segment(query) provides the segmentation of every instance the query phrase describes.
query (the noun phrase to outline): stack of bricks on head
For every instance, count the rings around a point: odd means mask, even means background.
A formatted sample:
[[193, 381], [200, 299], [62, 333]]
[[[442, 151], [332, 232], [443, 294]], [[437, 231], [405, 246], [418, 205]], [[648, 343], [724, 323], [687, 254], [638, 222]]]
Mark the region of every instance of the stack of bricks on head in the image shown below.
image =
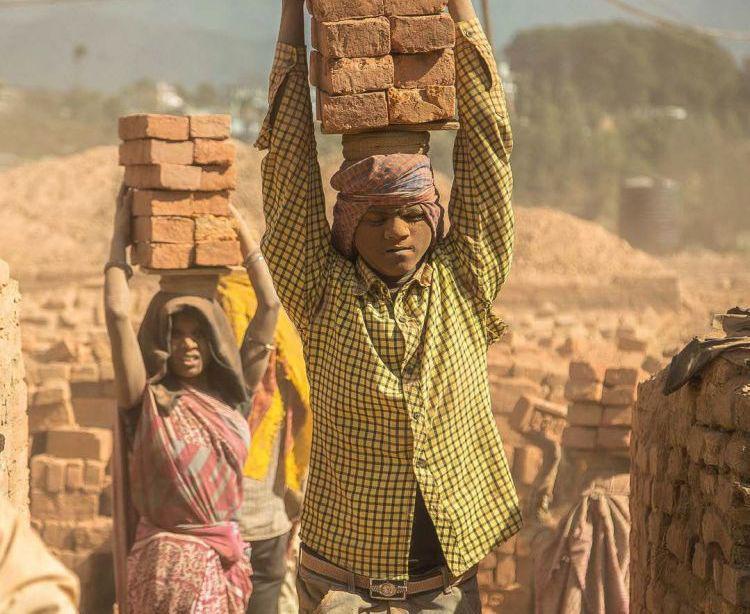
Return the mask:
[[454, 61], [455, 27], [451, 17], [445, 12], [446, 0], [308, 0], [308, 7], [313, 16], [312, 35], [313, 49], [310, 60], [310, 81], [318, 87], [317, 117], [322, 123], [323, 132], [346, 134], [386, 128], [390, 126], [407, 126], [449, 121], [455, 119], [455, 65]]
[[235, 148], [230, 139], [230, 115], [179, 116], [142, 114], [124, 117], [119, 119], [119, 135], [123, 142], [119, 151], [120, 165], [125, 166], [124, 184], [133, 190], [132, 212], [133, 216], [133, 262], [149, 269], [182, 269], [238, 265], [241, 261], [241, 252], [229, 206], [231, 190], [236, 188]]

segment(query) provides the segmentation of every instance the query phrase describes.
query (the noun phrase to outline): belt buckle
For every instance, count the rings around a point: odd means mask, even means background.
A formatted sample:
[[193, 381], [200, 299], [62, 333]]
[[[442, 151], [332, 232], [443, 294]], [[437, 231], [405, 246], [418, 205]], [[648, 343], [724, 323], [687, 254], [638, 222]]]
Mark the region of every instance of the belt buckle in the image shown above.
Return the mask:
[[407, 580], [396, 580], [370, 579], [369, 586], [369, 593], [371, 598], [379, 600], [398, 601], [404, 601], [407, 597]]

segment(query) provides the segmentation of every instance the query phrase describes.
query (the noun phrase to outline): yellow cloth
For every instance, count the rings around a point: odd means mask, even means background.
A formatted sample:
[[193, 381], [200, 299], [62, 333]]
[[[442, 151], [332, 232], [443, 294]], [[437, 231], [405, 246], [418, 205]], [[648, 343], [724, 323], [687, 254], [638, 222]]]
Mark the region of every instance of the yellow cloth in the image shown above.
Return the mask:
[[[286, 487], [300, 494], [309, 463], [312, 428], [309, 385], [306, 376], [302, 346], [294, 326], [284, 311], [281, 311], [275, 333], [277, 381], [287, 380], [296, 391], [297, 399], [286, 399], [278, 385], [273, 389], [270, 405], [252, 434], [252, 442], [244, 469], [244, 475], [260, 481], [266, 476], [271, 460], [271, 454], [275, 440], [287, 419], [287, 412], [298, 410], [303, 415], [294, 415], [291, 420], [293, 425], [291, 443], [286, 451], [285, 460]], [[247, 327], [257, 308], [257, 298], [245, 272], [239, 271], [222, 278], [218, 287], [219, 301], [228, 317], [239, 345], [242, 341]]]

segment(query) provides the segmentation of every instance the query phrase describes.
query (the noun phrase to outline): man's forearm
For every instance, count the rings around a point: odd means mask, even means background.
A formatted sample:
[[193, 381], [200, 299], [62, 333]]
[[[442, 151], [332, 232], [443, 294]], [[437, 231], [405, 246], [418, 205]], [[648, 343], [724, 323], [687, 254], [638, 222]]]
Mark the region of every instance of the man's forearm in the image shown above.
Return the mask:
[[448, 4], [448, 8], [452, 18], [455, 22], [468, 21], [476, 17], [476, 14], [471, 0], [450, 0]]
[[282, 5], [282, 12], [278, 40], [279, 42], [288, 44], [294, 46], [302, 46], [305, 44], [304, 31], [304, 5], [303, 0], [283, 0]]

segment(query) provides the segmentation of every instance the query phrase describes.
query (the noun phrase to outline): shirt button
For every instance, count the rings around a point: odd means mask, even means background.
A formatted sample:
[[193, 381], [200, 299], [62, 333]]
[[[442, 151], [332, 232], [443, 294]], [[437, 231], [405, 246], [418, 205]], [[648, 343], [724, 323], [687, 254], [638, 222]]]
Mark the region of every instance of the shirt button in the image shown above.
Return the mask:
[[412, 415], [413, 420], [418, 422], [422, 420], [423, 416], [424, 415], [420, 412], [414, 412]]
[[421, 457], [416, 460], [416, 466], [421, 469], [422, 469], [426, 468], [428, 464], [426, 459]]

